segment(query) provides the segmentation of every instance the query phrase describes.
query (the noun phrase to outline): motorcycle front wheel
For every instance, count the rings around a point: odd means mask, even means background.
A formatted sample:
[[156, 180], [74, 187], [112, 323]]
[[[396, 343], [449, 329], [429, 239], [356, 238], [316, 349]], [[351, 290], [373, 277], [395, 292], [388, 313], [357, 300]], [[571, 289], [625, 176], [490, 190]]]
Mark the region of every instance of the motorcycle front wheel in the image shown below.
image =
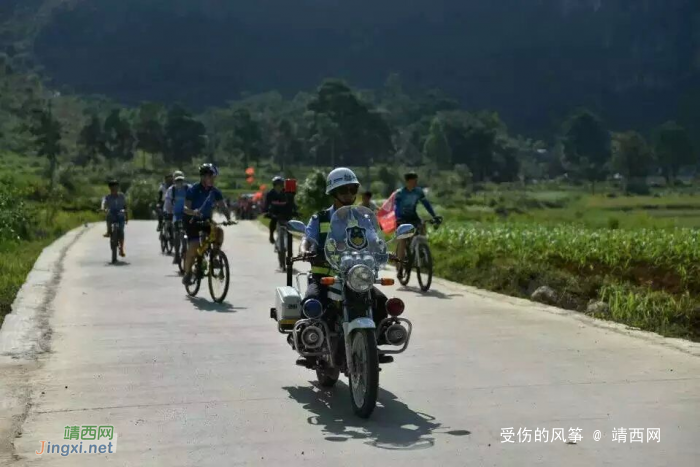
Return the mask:
[[369, 418], [376, 405], [379, 382], [379, 373], [378, 352], [375, 333], [373, 329], [361, 329], [354, 332], [351, 339], [350, 384], [350, 395], [352, 407], [355, 414], [362, 418]]

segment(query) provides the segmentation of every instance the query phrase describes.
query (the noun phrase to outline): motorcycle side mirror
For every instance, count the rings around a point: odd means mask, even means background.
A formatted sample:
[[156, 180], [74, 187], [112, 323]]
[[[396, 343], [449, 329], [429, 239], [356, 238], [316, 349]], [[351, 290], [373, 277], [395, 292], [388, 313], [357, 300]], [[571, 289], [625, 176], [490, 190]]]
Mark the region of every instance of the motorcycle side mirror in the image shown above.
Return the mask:
[[306, 226], [303, 222], [296, 220], [290, 220], [287, 225], [287, 229], [290, 231], [304, 234], [306, 230]]
[[415, 235], [416, 230], [414, 226], [410, 224], [401, 224], [396, 230], [393, 240], [401, 240], [409, 238]]

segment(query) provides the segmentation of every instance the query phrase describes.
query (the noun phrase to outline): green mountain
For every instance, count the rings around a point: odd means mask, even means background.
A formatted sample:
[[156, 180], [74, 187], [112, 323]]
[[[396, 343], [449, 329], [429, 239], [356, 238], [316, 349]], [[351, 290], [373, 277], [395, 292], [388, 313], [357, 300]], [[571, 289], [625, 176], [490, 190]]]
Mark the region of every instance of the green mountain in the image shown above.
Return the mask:
[[198, 109], [221, 104], [242, 94], [278, 90], [287, 96], [315, 87], [325, 76], [341, 77], [362, 88], [379, 88], [390, 73], [399, 72], [407, 89], [439, 88], [458, 99], [468, 109], [494, 108], [514, 130], [536, 134], [548, 133], [573, 108], [584, 105], [597, 111], [614, 128], [647, 128], [672, 118], [690, 125], [700, 120], [700, 2], [696, 0], [359, 0], [236, 0], [3, 0], [0, 13], [5, 19], [0, 38], [11, 54], [22, 55], [26, 67], [41, 67], [57, 87], [87, 94], [104, 94], [127, 103], [149, 100], [181, 102]]

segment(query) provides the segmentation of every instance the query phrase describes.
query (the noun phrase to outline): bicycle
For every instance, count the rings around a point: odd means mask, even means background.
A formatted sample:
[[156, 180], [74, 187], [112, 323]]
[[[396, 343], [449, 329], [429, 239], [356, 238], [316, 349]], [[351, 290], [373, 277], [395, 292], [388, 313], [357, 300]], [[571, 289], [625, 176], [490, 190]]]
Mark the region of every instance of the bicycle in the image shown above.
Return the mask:
[[402, 285], [406, 286], [410, 279], [412, 269], [415, 268], [419, 284], [421, 291], [426, 292], [429, 290], [432, 283], [433, 267], [432, 255], [428, 244], [428, 240], [425, 234], [427, 224], [433, 224], [436, 230], [442, 222], [441, 216], [436, 218], [421, 222], [418, 234], [414, 235], [406, 249], [405, 258], [403, 263], [398, 263], [397, 270], [397, 278]]
[[125, 234], [121, 231], [120, 226], [119, 217], [125, 215], [124, 209], [113, 215], [113, 219], [110, 223], [110, 238], [111, 260], [112, 265], [117, 263], [117, 254], [120, 240], [124, 241], [123, 240], [123, 235]]
[[174, 235], [173, 239], [174, 249], [174, 263], [176, 263], [181, 273], [184, 273], [185, 267], [185, 261], [188, 243], [183, 222], [182, 220], [174, 221]]
[[161, 250], [163, 254], [168, 254], [172, 253], [174, 245], [174, 231], [173, 224], [172, 215], [164, 214], [163, 224], [159, 236], [161, 246]]
[[288, 221], [283, 221], [279, 220], [276, 229], [275, 249], [278, 257], [279, 266], [282, 272], [286, 272], [287, 264], [286, 258], [287, 252], [293, 250], [292, 236], [288, 235], [288, 231], [287, 227]]
[[[210, 231], [208, 236], [200, 237], [200, 245], [197, 250], [197, 252], [192, 279], [185, 287], [188, 294], [193, 297], [197, 295], [201, 285], [201, 280], [207, 275], [210, 294], [213, 300], [218, 303], [222, 303], [227, 294], [230, 283], [230, 275], [228, 258], [222, 250], [215, 244], [217, 232], [216, 227], [237, 224], [231, 220], [223, 223], [218, 223], [212, 220], [207, 221], [199, 221], [200, 225], [207, 223], [211, 226]], [[218, 294], [214, 289], [218, 286], [224, 287], [222, 291]]]

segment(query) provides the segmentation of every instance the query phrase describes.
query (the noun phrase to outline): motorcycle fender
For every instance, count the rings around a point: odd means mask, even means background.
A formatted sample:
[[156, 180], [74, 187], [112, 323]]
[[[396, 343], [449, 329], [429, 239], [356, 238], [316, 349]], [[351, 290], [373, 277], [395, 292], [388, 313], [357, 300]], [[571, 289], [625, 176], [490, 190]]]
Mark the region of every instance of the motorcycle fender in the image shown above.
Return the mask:
[[376, 327], [373, 319], [365, 317], [355, 318], [351, 323], [343, 323], [344, 332], [345, 336], [349, 336], [352, 332], [358, 329], [375, 329]]

